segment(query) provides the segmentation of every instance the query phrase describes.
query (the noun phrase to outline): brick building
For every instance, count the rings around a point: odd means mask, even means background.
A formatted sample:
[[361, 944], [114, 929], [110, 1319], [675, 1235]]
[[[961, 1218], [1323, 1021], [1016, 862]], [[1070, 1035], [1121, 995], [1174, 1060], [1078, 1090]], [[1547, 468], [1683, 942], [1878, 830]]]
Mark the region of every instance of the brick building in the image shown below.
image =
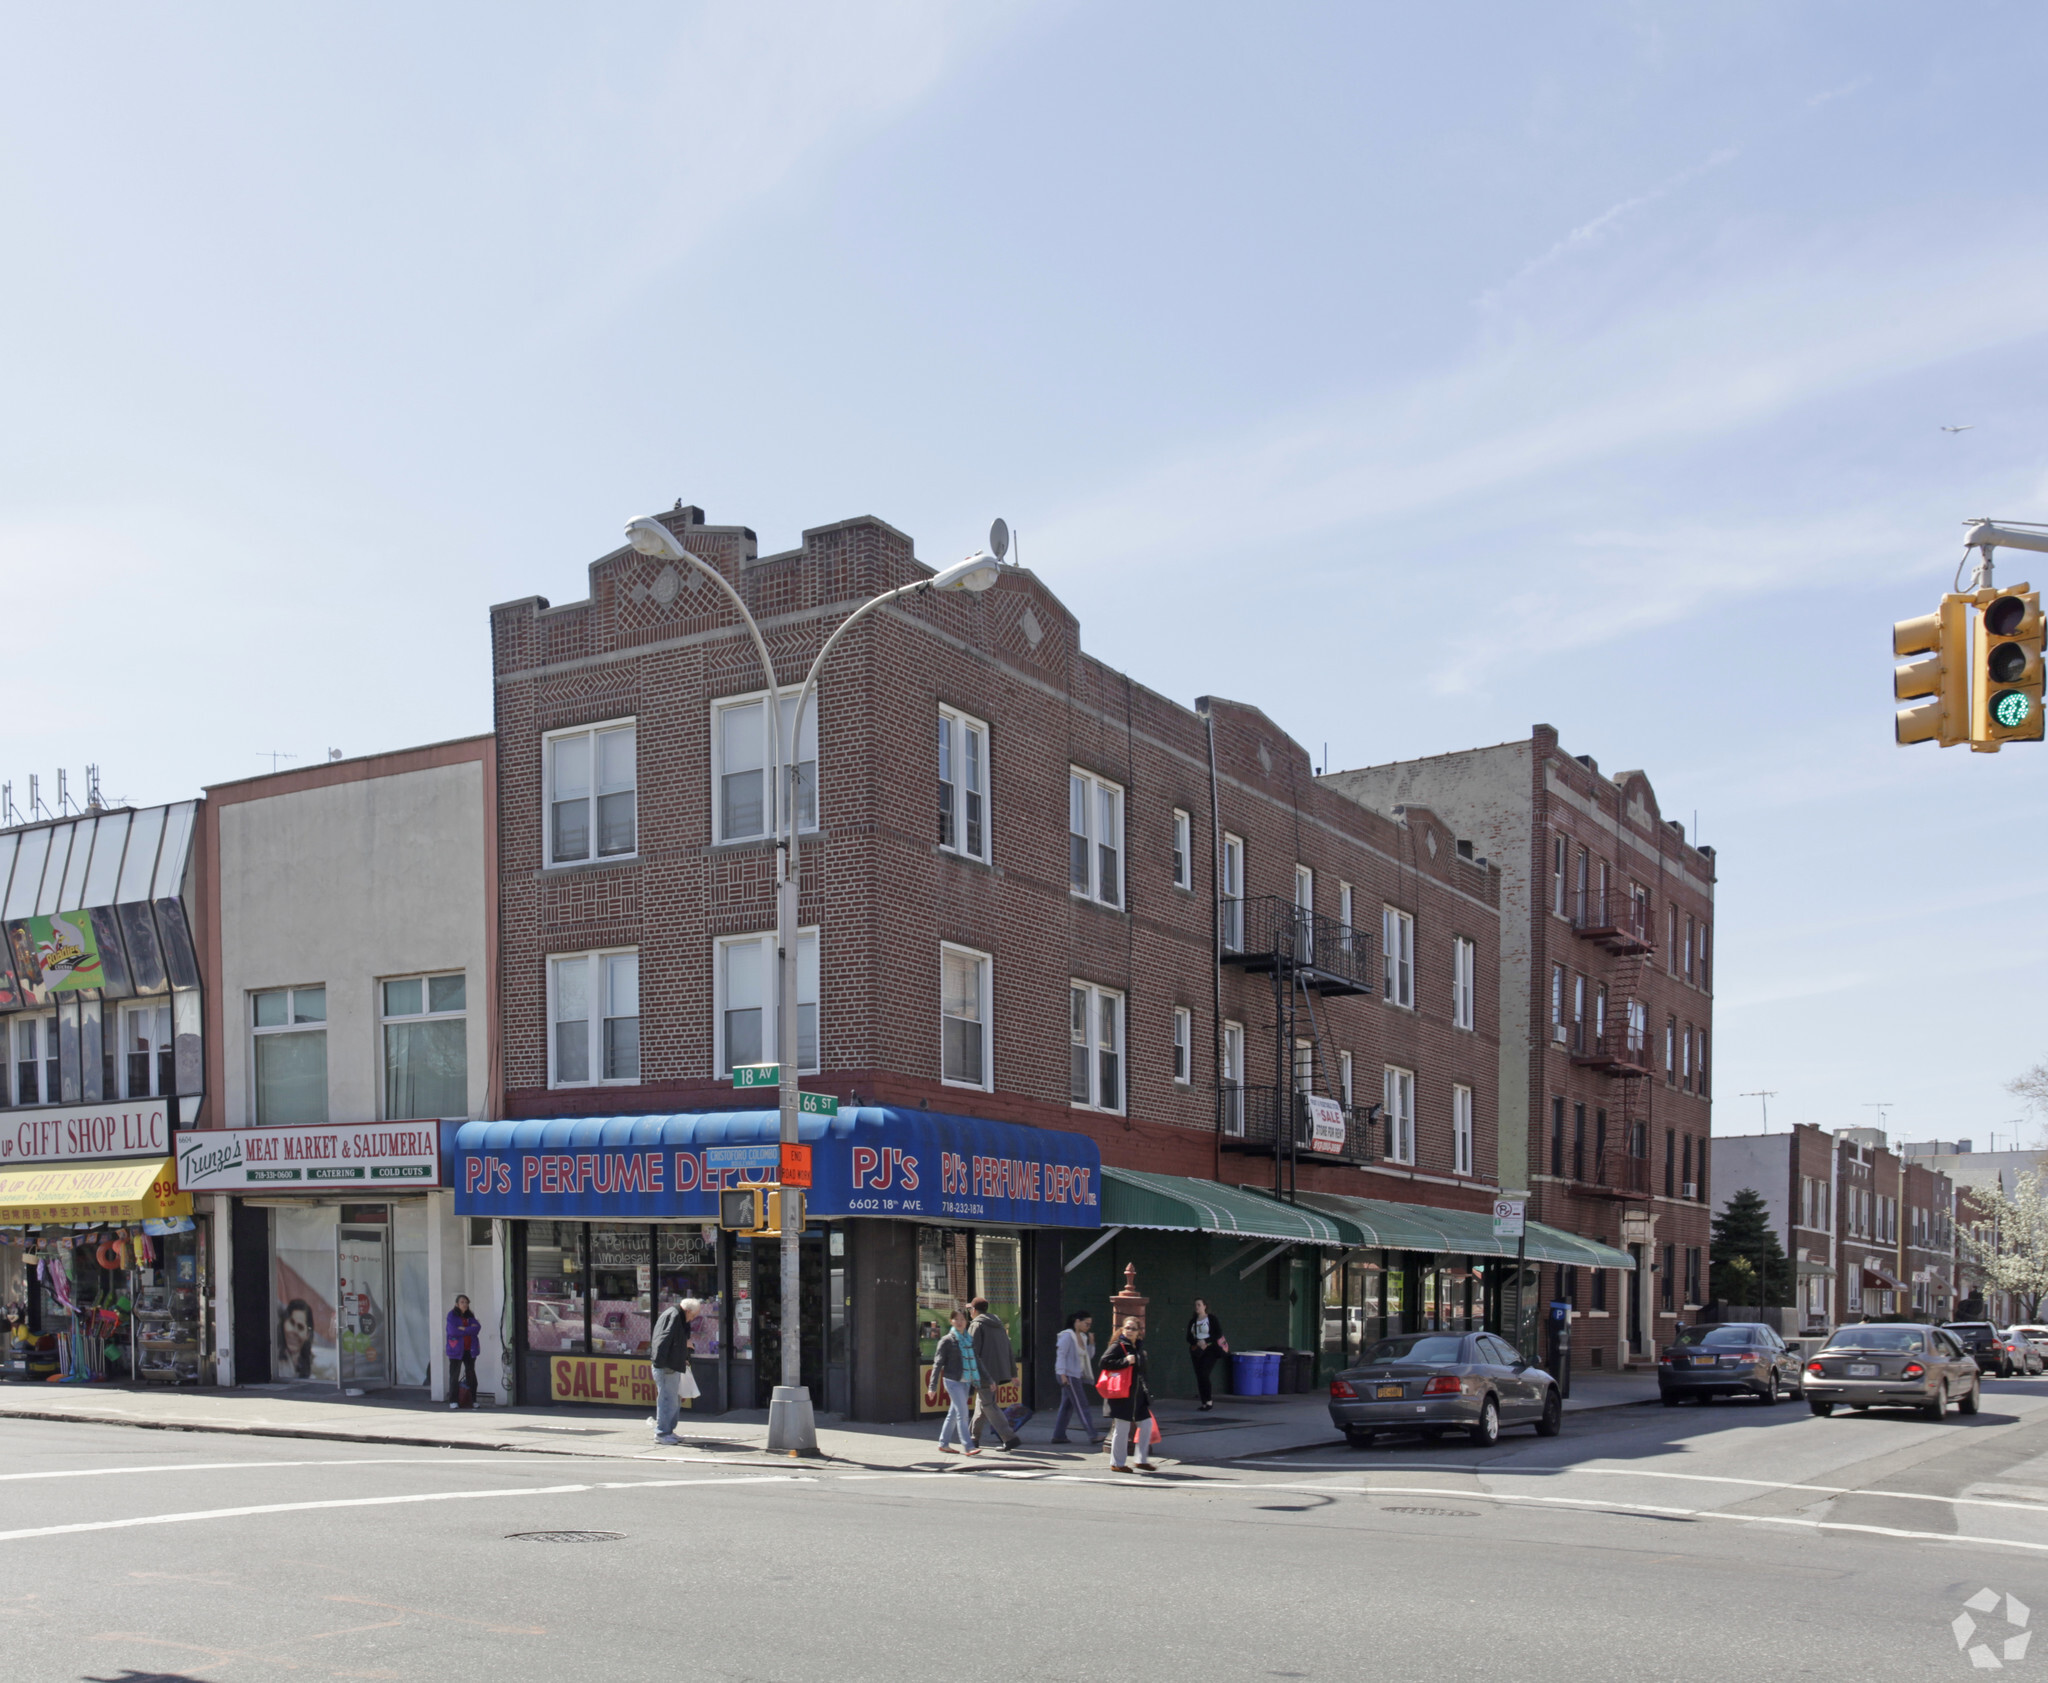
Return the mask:
[[[797, 1025], [806, 1087], [838, 1096], [849, 1140], [912, 1126], [1013, 1129], [1050, 1149], [1099, 1153], [1101, 1205], [1092, 1235], [1031, 1222], [826, 1217], [806, 1239], [806, 1325], [830, 1330], [815, 1360], [825, 1405], [878, 1419], [914, 1411], [918, 1349], [965, 1286], [982, 1287], [1032, 1356], [1027, 1386], [1048, 1383], [1051, 1336], [1065, 1307], [1097, 1311], [1133, 1265], [1156, 1314], [1184, 1315], [1197, 1293], [1248, 1343], [1344, 1352], [1385, 1326], [1473, 1323], [1498, 1310], [1502, 1265], [1487, 1213], [1497, 1184], [1499, 875], [1461, 831], [1421, 806], [1376, 813], [1318, 783], [1306, 753], [1254, 707], [1215, 698], [1178, 705], [1082, 652], [1077, 621], [1033, 573], [1008, 567], [985, 595], [912, 595], [864, 620], [835, 651], [797, 749], [802, 868]], [[597, 1137], [576, 1118], [656, 1119], [668, 1142], [734, 1138], [750, 1127], [728, 1071], [774, 1055], [774, 868], [761, 665], [721, 594], [693, 571], [622, 549], [591, 564], [589, 597], [557, 607], [532, 597], [493, 610], [500, 807], [504, 1116], [489, 1150]], [[527, 1220], [540, 1206], [493, 1193], [458, 1205], [523, 1229], [528, 1395], [548, 1394], [549, 1351], [631, 1355], [604, 1342], [603, 1323], [641, 1324], [677, 1272], [707, 1301], [698, 1372], [710, 1400], [749, 1404], [777, 1349], [776, 1241], [719, 1235], [671, 1197], [651, 1224]], [[752, 532], [680, 507], [661, 521], [737, 588], [766, 633], [781, 685], [797, 683], [829, 632], [874, 594], [928, 576], [905, 535], [870, 517], [805, 531], [800, 549], [762, 557]], [[1176, 1323], [1159, 1347], [1168, 1390], [1186, 1385]], [[1535, 1235], [1531, 1254], [1593, 1255], [1561, 1235]], [[600, 1218], [610, 1205], [588, 1200], [551, 1209]]]
[[1663, 819], [1649, 779], [1640, 770], [1604, 777], [1591, 757], [1566, 754], [1553, 727], [1538, 724], [1526, 741], [1331, 774], [1320, 781], [1363, 805], [1396, 815], [1418, 802], [1477, 844], [1501, 869], [1500, 1068], [1500, 1171], [1504, 1184], [1527, 1186], [1544, 1222], [1628, 1252], [1632, 1266], [1618, 1271], [1556, 1265], [1541, 1282], [1550, 1299], [1571, 1301], [1577, 1359], [1595, 1368], [1646, 1363], [1707, 1289], [1714, 851], [1687, 844], [1681, 824]]

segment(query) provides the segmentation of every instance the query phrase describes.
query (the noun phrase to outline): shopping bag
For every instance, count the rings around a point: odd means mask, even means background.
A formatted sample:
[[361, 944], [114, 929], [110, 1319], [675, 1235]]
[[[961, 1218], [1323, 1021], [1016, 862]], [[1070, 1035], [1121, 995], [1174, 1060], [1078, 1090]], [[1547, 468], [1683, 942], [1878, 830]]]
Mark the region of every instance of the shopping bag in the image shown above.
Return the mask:
[[927, 1371], [924, 1395], [924, 1401], [928, 1406], [937, 1407], [946, 1400], [938, 1365], [936, 1363]]
[[1132, 1366], [1128, 1365], [1112, 1369], [1106, 1368], [1099, 1372], [1096, 1383], [1098, 1394], [1104, 1398], [1123, 1398], [1130, 1395], [1133, 1372]]
[[691, 1371], [686, 1368], [679, 1373], [678, 1394], [682, 1399], [695, 1399], [701, 1395], [700, 1389]]

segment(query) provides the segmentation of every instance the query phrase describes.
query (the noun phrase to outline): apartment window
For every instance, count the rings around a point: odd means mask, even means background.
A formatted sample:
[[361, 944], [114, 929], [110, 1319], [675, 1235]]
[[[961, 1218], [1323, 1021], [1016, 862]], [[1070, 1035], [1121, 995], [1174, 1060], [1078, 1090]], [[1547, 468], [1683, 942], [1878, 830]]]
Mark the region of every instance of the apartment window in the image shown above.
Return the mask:
[[1452, 1121], [1453, 1173], [1461, 1175], [1473, 1175], [1473, 1088], [1455, 1083], [1452, 1088]]
[[985, 863], [988, 859], [987, 792], [988, 780], [987, 746], [989, 729], [983, 722], [942, 706], [937, 719], [938, 841], [941, 848]]
[[951, 946], [942, 946], [942, 1080], [948, 1084], [989, 1089], [992, 1085], [991, 1028], [991, 958], [986, 954]]
[[546, 863], [552, 865], [632, 855], [637, 848], [636, 781], [636, 725], [628, 721], [550, 733], [544, 740], [547, 814]]
[[1685, 922], [1685, 932], [1683, 952], [1683, 972], [1687, 981], [1692, 982], [1695, 978], [1695, 962], [1696, 923], [1693, 915], [1687, 915]]
[[1709, 938], [1709, 927], [1703, 922], [1698, 931], [1697, 961], [1698, 965], [1698, 984], [1703, 991], [1710, 991]]
[[1561, 834], [1553, 836], [1552, 880], [1552, 912], [1561, 916], [1567, 913], [1567, 861], [1569, 849], [1568, 838]]
[[1846, 1305], [1849, 1310], [1861, 1312], [1863, 1306], [1861, 1281], [1862, 1275], [1860, 1267], [1853, 1267], [1846, 1268]]
[[1192, 1013], [1187, 1007], [1174, 1007], [1172, 1015], [1172, 1057], [1173, 1079], [1177, 1084], [1191, 1084]]
[[1693, 1085], [1692, 1049], [1693, 1045], [1693, 1027], [1688, 1023], [1683, 1026], [1680, 1037], [1681, 1086], [1684, 1091], [1691, 1092]]
[[1414, 963], [1414, 920], [1411, 915], [1389, 906], [1383, 908], [1383, 971], [1386, 997], [1391, 1004], [1407, 1008], [1414, 1007], [1413, 975]]
[[1338, 907], [1339, 939], [1342, 950], [1346, 953], [1355, 951], [1354, 922], [1354, 890], [1350, 883], [1340, 881], [1338, 889]]
[[1387, 1118], [1389, 1158], [1396, 1163], [1411, 1164], [1415, 1161], [1414, 1110], [1415, 1100], [1413, 1072], [1393, 1066], [1385, 1066], [1383, 1082], [1384, 1109]]
[[1667, 1197], [1676, 1196], [1675, 1181], [1676, 1153], [1676, 1130], [1667, 1129], [1666, 1138], [1666, 1153], [1664, 1161], [1664, 1192]]
[[1693, 1137], [1688, 1134], [1682, 1138], [1682, 1164], [1681, 1187], [1684, 1196], [1691, 1197], [1694, 1182], [1693, 1165]]
[[1191, 835], [1191, 822], [1189, 813], [1180, 809], [1172, 809], [1172, 879], [1174, 887], [1191, 890], [1192, 882]]
[[1586, 1106], [1582, 1103], [1575, 1103], [1572, 1108], [1571, 1159], [1571, 1173], [1574, 1180], [1583, 1182], [1585, 1178], [1585, 1164]]
[[166, 1003], [125, 1006], [121, 1012], [120, 1027], [122, 1054], [123, 1096], [130, 1099], [167, 1096], [176, 1090], [170, 1004]]
[[1701, 1302], [1701, 1247], [1687, 1247], [1685, 1269], [1685, 1301], [1688, 1306]]
[[1587, 918], [1587, 907], [1590, 860], [1588, 850], [1582, 847], [1577, 851], [1573, 915], [1575, 922], [1583, 924]]
[[1292, 1076], [1293, 1092], [1305, 1094], [1314, 1092], [1316, 1087], [1315, 1050], [1313, 1040], [1298, 1037], [1293, 1044]]
[[1606, 1038], [1607, 990], [1604, 984], [1596, 985], [1594, 1000], [1594, 1034], [1596, 1045]]
[[[775, 833], [780, 792], [772, 788], [775, 746], [769, 724], [766, 692], [715, 701], [711, 715], [715, 831], [714, 842], [723, 843], [764, 838]], [[805, 707], [801, 740], [791, 749], [797, 698], [785, 695], [781, 703], [781, 740], [795, 767], [796, 814], [799, 830], [817, 828], [817, 701]]]
[[[717, 1039], [715, 1054], [718, 1074], [728, 1076], [735, 1066], [780, 1062], [780, 1041], [777, 1020], [780, 1003], [776, 935], [767, 933], [719, 940], [714, 947], [714, 1016]], [[820, 932], [815, 927], [797, 932], [797, 1065], [799, 1073], [815, 1073], [822, 1067], [819, 1031]]]
[[1668, 1018], [1664, 1039], [1664, 1079], [1668, 1085], [1673, 1084], [1675, 1072], [1677, 1026], [1675, 1018]]
[[1608, 1307], [1608, 1295], [1607, 1270], [1598, 1268], [1589, 1269], [1589, 1306], [1592, 1311], [1605, 1312]]
[[1562, 1044], [1568, 1039], [1565, 1021], [1566, 973], [1564, 965], [1553, 965], [1552, 970], [1550, 996], [1550, 1015], [1551, 1035], [1553, 1043]]
[[1648, 1051], [1647, 1032], [1647, 1010], [1643, 1002], [1632, 999], [1627, 1002], [1627, 1050], [1642, 1055]]
[[1585, 1026], [1587, 999], [1587, 982], [1583, 975], [1575, 974], [1573, 978], [1573, 992], [1571, 1038], [1572, 1051], [1581, 1053], [1585, 1052]]
[[639, 1081], [638, 952], [628, 950], [555, 956], [550, 961], [549, 1009], [552, 1087]]
[[1119, 786], [1077, 769], [1070, 769], [1070, 883], [1073, 894], [1116, 908], [1122, 904], [1123, 791]]
[[1604, 1169], [1606, 1152], [1608, 1117], [1604, 1108], [1595, 1111], [1594, 1156], [1596, 1178], [1605, 1181]]
[[1662, 1268], [1660, 1274], [1660, 1288], [1661, 1308], [1668, 1313], [1674, 1308], [1674, 1295], [1677, 1282], [1673, 1276], [1676, 1259], [1676, 1249], [1674, 1245], [1667, 1244], [1663, 1248]]
[[1707, 1041], [1707, 1032], [1702, 1029], [1697, 1032], [1696, 1073], [1696, 1090], [1702, 1097], [1708, 1094]]
[[462, 1118], [469, 1114], [466, 1050], [466, 978], [462, 972], [387, 980], [381, 984], [384, 1063], [384, 1115], [387, 1120]]
[[1341, 1051], [1338, 1056], [1338, 1068], [1341, 1098], [1343, 1104], [1348, 1111], [1354, 1104], [1353, 1069], [1353, 1057], [1349, 1051]]
[[258, 1126], [324, 1123], [328, 1118], [325, 986], [270, 989], [251, 995], [251, 1018], [254, 1060], [255, 1119]]
[[1561, 1097], [1552, 1097], [1550, 1172], [1553, 1178], [1563, 1179], [1565, 1170], [1565, 1100]]
[[1469, 1030], [1475, 1027], [1476, 942], [1462, 937], [1454, 937], [1452, 944], [1453, 978], [1452, 1023], [1454, 1027]]
[[1295, 905], [1299, 915], [1297, 919], [1297, 946], [1300, 960], [1311, 965], [1315, 962], [1315, 929], [1313, 918], [1315, 903], [1313, 870], [1309, 867], [1298, 864], [1295, 870]]
[[1241, 839], [1226, 833], [1223, 838], [1220, 887], [1221, 943], [1226, 951], [1241, 951], [1243, 943], [1244, 846]]
[[1122, 1060], [1124, 999], [1120, 993], [1078, 981], [1070, 984], [1071, 1094], [1073, 1105], [1115, 1112], [1123, 1110]]
[[1232, 1136], [1241, 1136], [1244, 1132], [1243, 1103], [1243, 1086], [1245, 1063], [1244, 1030], [1242, 1024], [1226, 1021], [1223, 1026], [1221, 1052], [1223, 1090], [1221, 1095], [1223, 1132]]

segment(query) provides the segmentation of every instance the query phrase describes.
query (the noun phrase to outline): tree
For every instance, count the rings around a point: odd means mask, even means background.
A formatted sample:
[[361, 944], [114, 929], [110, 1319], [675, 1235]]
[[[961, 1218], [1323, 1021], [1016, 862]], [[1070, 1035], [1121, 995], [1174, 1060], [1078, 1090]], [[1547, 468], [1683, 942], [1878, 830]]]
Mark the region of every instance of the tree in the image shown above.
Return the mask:
[[2048, 1060], [2033, 1066], [2006, 1084], [2008, 1091], [2021, 1099], [2025, 1107], [2037, 1114], [2048, 1115]]
[[2023, 1320], [2034, 1321], [2048, 1292], [2048, 1172], [2038, 1168], [2018, 1175], [2011, 1196], [1997, 1182], [1972, 1191], [1980, 1215], [1975, 1224], [1958, 1223], [1956, 1235], [1984, 1290], [2010, 1293]]
[[1747, 1187], [1734, 1193], [1712, 1223], [1711, 1288], [1715, 1299], [1746, 1306], [1789, 1306], [1792, 1301], [1792, 1270], [1760, 1193]]

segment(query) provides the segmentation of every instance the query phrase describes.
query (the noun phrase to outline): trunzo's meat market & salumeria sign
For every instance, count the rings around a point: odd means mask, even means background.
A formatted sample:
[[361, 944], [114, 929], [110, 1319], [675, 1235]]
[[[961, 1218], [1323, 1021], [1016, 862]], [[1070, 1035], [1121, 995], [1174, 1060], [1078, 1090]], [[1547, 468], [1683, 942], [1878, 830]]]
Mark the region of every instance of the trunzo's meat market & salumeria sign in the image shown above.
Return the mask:
[[0, 1166], [141, 1157], [165, 1157], [171, 1152], [170, 1100], [156, 1100], [0, 1113]]
[[180, 1134], [177, 1147], [178, 1183], [180, 1191], [317, 1190], [348, 1185], [391, 1189], [408, 1184], [428, 1186], [439, 1184], [439, 1123], [426, 1121], [414, 1123], [347, 1124], [192, 1131]]

